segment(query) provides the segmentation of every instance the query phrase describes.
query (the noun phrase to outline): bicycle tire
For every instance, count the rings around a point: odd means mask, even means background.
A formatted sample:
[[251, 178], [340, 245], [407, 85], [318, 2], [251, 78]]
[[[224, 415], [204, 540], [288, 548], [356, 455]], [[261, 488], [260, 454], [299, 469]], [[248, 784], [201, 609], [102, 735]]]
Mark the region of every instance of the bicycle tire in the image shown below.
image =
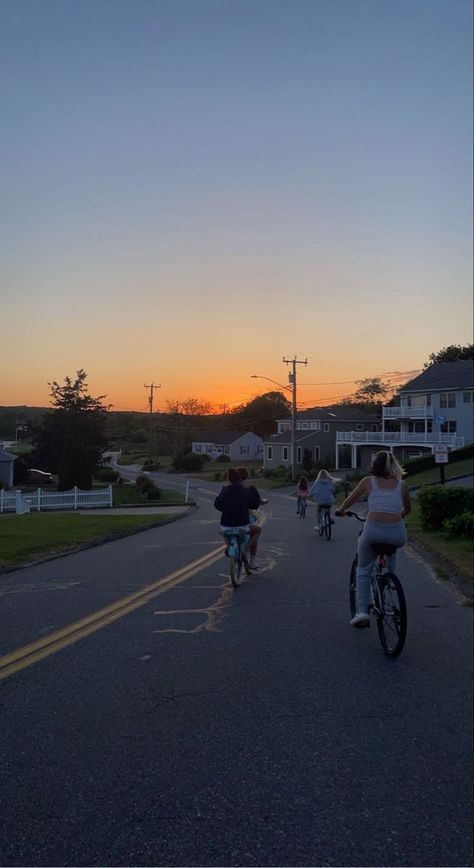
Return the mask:
[[403, 649], [405, 643], [407, 630], [407, 611], [405, 595], [399, 578], [393, 573], [387, 572], [378, 579], [382, 611], [377, 614], [377, 625], [379, 637], [384, 651], [389, 657], [397, 657]]
[[356, 587], [356, 575], [358, 560], [357, 555], [352, 563], [350, 575], [349, 598], [351, 616], [352, 618], [355, 616], [357, 608]]
[[303, 498], [300, 504], [300, 513], [299, 511], [300, 518], [305, 518], [306, 510], [306, 504], [304, 500]]
[[242, 558], [238, 555], [231, 555], [229, 559], [229, 563], [230, 575], [231, 582], [234, 587], [239, 587], [241, 583], [242, 579]]
[[326, 511], [324, 515], [324, 533], [327, 541], [330, 541], [332, 533], [332, 528], [329, 513]]

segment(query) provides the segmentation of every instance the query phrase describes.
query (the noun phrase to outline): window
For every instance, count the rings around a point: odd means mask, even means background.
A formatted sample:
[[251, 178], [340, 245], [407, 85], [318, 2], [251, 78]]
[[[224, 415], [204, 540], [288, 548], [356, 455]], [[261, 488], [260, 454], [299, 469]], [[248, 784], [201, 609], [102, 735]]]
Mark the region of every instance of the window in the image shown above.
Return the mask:
[[291, 427], [290, 423], [280, 423], [279, 426], [278, 433], [284, 433], [290, 430], [292, 428]]
[[324, 432], [329, 432], [330, 428], [330, 426], [328, 422], [325, 422], [324, 425]]
[[240, 453], [241, 455], [245, 455], [248, 454], [249, 447], [246, 445], [241, 445], [240, 448]]
[[266, 454], [267, 460], [271, 461], [273, 457], [273, 450], [272, 446], [267, 446], [267, 456]]
[[359, 423], [357, 423], [356, 426], [356, 430], [358, 431], [362, 431], [364, 428], [363, 424]]
[[197, 453], [201, 453], [201, 445], [200, 443], [196, 443], [195, 446], [195, 452]]
[[457, 425], [456, 421], [450, 420], [451, 421], [446, 421], [441, 424], [440, 429], [441, 433], [452, 433], [452, 434], [456, 433]]
[[320, 449], [319, 445], [315, 445], [317, 446], [314, 446], [314, 459], [317, 463], [319, 461], [320, 457]]
[[444, 393], [440, 393], [440, 408], [445, 409], [451, 408], [455, 408], [456, 404], [456, 392], [446, 392]]
[[371, 428], [372, 432], [377, 432], [378, 430], [378, 424], [373, 422]]
[[427, 406], [427, 407], [431, 406], [431, 395], [421, 395], [417, 396], [408, 396], [407, 401], [407, 407], [422, 407]]
[[469, 403], [473, 403], [473, 395], [474, 393], [471, 391], [465, 391], [463, 394], [463, 403], [467, 404]]
[[425, 421], [410, 421], [408, 425], [408, 429], [409, 433], [426, 433], [424, 432], [431, 433], [432, 431], [432, 420], [426, 420], [426, 429], [425, 426]]
[[318, 431], [320, 431], [321, 427], [321, 423], [319, 422], [311, 422], [310, 425], [310, 429]]
[[289, 449], [287, 446], [284, 446], [282, 452], [282, 460], [284, 461], [288, 461]]
[[297, 453], [296, 460], [298, 464], [301, 464], [302, 460], [302, 448], [303, 447], [299, 446], [297, 448]]

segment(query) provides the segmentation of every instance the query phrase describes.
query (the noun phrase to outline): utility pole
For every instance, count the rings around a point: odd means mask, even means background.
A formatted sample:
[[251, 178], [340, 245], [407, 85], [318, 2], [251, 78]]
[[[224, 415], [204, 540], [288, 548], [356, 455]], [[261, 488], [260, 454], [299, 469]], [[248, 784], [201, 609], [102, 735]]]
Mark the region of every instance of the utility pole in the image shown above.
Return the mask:
[[154, 382], [151, 384], [144, 384], [145, 388], [150, 390], [150, 394], [148, 399], [149, 407], [149, 424], [148, 447], [148, 461], [151, 465], [152, 461], [152, 452], [153, 430], [152, 425], [153, 403], [153, 393], [155, 389], [161, 388], [161, 385], [154, 384]]
[[297, 360], [296, 356], [292, 359], [287, 359], [284, 357], [282, 361], [288, 365], [292, 365], [292, 370], [288, 375], [289, 382], [292, 387], [292, 426], [291, 449], [291, 464], [292, 480], [296, 480], [296, 425], [297, 403], [297, 390], [296, 369], [296, 365], [299, 364], [307, 365], [307, 359], [303, 360]]

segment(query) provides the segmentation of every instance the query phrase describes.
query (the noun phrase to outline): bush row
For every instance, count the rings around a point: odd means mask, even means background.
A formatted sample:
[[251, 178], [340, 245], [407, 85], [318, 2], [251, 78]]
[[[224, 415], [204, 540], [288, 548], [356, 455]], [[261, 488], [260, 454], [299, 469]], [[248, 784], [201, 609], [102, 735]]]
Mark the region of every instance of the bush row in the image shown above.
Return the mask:
[[456, 526], [468, 527], [468, 519], [460, 519], [463, 514], [474, 513], [474, 491], [468, 488], [439, 486], [422, 487], [418, 495], [418, 502], [420, 507], [421, 525], [423, 530], [430, 531], [437, 531], [448, 528], [444, 523], [455, 522], [449, 526], [453, 531]]
[[[433, 454], [407, 460], [403, 464], [405, 470], [408, 477], [413, 475], [435, 467], [436, 463]], [[467, 458], [474, 457], [474, 445], [472, 444], [456, 450], [449, 451], [449, 463], [452, 464], [458, 462]]]

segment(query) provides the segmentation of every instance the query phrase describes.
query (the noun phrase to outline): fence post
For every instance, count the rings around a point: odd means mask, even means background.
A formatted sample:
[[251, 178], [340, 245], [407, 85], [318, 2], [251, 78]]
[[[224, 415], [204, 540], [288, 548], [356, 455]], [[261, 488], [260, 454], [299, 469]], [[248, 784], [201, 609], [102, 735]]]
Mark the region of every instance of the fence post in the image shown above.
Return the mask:
[[0, 491], [0, 512], [3, 513], [4, 509], [4, 492], [3, 487]]
[[109, 489], [109, 507], [112, 508], [113, 506], [113, 499], [112, 488], [112, 484], [110, 483], [108, 487]]
[[41, 488], [38, 488], [37, 493], [37, 511], [39, 512], [41, 509]]
[[73, 490], [74, 492], [74, 510], [77, 510], [78, 506], [77, 504], [78, 496], [78, 489], [77, 485], [75, 485]]
[[185, 503], [188, 503], [189, 487], [189, 480], [187, 480], [186, 483], [185, 501]]

